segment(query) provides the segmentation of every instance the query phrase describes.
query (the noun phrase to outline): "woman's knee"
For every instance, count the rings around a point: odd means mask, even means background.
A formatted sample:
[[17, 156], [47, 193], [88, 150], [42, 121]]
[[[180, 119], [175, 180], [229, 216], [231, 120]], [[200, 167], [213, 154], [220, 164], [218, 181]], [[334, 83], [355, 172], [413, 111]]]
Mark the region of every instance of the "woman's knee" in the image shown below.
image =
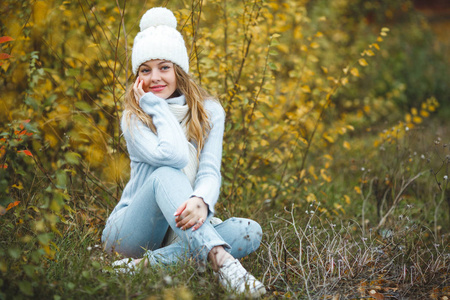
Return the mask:
[[245, 218], [236, 218], [234, 217], [229, 220], [233, 223], [238, 224], [239, 230], [235, 232], [242, 232], [243, 236], [242, 238], [248, 242], [252, 242], [251, 243], [256, 250], [259, 246], [261, 242], [262, 238], [262, 229], [259, 223], [253, 220]]
[[152, 173], [149, 178], [170, 178], [174, 176], [178, 176], [183, 174], [181, 170], [172, 167], [166, 166], [162, 166], [157, 168], [152, 172]]
[[187, 178], [183, 179], [187, 176], [180, 170], [172, 167], [166, 166], [162, 166], [155, 169], [148, 178], [147, 180], [152, 186], [155, 184], [161, 184], [165, 185], [168, 184], [172, 187], [176, 181], [177, 184], [183, 182], [183, 180], [187, 181], [188, 183]]

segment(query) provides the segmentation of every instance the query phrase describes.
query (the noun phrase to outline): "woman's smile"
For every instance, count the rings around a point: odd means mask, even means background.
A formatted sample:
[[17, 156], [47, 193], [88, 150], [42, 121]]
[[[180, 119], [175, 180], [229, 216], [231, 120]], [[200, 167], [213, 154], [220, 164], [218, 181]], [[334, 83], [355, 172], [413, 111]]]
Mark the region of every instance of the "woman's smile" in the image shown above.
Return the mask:
[[166, 86], [167, 85], [154, 85], [156, 86], [152, 86], [148, 89], [154, 93], [160, 92], [163, 91]]

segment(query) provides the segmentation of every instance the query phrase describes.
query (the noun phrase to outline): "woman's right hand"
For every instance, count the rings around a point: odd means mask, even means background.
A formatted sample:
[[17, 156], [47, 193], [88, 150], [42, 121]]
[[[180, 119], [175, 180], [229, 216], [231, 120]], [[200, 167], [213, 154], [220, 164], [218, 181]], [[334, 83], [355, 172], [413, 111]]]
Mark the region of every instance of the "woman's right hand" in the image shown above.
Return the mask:
[[141, 98], [141, 97], [145, 95], [145, 91], [143, 89], [143, 80], [140, 80], [139, 76], [137, 76], [137, 78], [133, 86], [133, 90], [134, 92], [135, 98], [139, 106], [139, 102]]

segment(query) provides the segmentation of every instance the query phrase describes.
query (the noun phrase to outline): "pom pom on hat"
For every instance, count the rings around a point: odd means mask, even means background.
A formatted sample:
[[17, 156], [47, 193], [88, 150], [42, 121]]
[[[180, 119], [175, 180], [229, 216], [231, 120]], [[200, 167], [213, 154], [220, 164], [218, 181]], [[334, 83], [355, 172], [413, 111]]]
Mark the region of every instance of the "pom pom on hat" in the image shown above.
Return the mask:
[[181, 67], [187, 73], [189, 73], [189, 59], [183, 37], [176, 29], [177, 21], [174, 15], [169, 9], [161, 7], [157, 7], [149, 10], [141, 17], [140, 26], [141, 31], [135, 36], [132, 53], [132, 71], [136, 75], [140, 65], [145, 62], [154, 59], [159, 59], [171, 61]]
[[162, 7], [157, 7], [147, 11], [142, 17], [140, 23], [140, 30], [143, 31], [148, 28], [154, 26], [154, 27], [162, 25], [168, 26], [176, 29], [177, 25], [177, 21], [173, 13], [169, 9]]

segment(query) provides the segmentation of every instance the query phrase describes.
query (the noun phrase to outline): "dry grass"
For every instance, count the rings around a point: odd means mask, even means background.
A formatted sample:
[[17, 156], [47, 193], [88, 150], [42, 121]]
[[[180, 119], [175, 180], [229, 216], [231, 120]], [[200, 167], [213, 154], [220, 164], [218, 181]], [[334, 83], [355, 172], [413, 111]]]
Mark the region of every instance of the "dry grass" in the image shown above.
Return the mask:
[[[267, 238], [263, 244], [263, 249], [258, 258], [262, 267], [264, 280], [274, 295], [281, 295], [298, 298], [351, 298], [373, 298], [377, 299], [392, 298], [396, 299], [442, 297], [450, 293], [450, 252], [448, 238], [434, 236], [433, 231], [418, 224], [406, 217], [399, 218], [395, 228], [376, 231], [370, 230], [365, 235], [357, 222], [334, 224], [319, 216], [316, 209], [305, 213], [293, 208], [271, 221], [271, 231], [266, 233]], [[306, 223], [298, 220], [307, 219]]]

